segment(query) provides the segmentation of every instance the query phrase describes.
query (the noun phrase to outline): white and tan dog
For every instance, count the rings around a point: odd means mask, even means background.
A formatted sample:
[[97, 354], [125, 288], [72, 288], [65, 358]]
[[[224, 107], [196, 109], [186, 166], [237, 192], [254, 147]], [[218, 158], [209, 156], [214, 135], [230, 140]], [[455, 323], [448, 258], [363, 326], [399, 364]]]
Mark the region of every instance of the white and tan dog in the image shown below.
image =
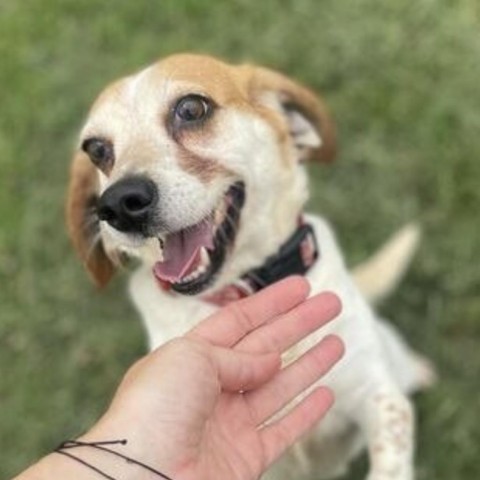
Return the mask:
[[[314, 293], [330, 289], [341, 298], [343, 308], [340, 318], [291, 352], [289, 358], [296, 357], [327, 333], [338, 333], [347, 345], [346, 356], [325, 381], [336, 393], [336, 406], [304, 446], [305, 457], [314, 458], [315, 478], [331, 477], [343, 473], [352, 457], [366, 444], [370, 460], [369, 480], [405, 480], [413, 478], [414, 416], [407, 394], [428, 384], [431, 373], [422, 360], [408, 349], [393, 328], [375, 316], [369, 304], [390, 290], [402, 273], [416, 244], [417, 232], [412, 226], [399, 233], [378, 255], [355, 272], [356, 284], [347, 270], [330, 227], [321, 217], [302, 214], [307, 195], [306, 159], [331, 160], [335, 150], [334, 128], [325, 107], [312, 92], [278, 73], [255, 66], [232, 66], [207, 56], [183, 54], [169, 57], [108, 87], [95, 102], [84, 127], [73, 163], [67, 210], [70, 235], [88, 270], [99, 285], [105, 285], [124, 256], [136, 256], [142, 263], [131, 279], [131, 294], [146, 324], [151, 348], [185, 332], [229, 298], [238, 297], [291, 273], [306, 273]], [[286, 479], [298, 474], [298, 469], [288, 472], [288, 466], [281, 470]], [[275, 471], [271, 478], [282, 478]]]

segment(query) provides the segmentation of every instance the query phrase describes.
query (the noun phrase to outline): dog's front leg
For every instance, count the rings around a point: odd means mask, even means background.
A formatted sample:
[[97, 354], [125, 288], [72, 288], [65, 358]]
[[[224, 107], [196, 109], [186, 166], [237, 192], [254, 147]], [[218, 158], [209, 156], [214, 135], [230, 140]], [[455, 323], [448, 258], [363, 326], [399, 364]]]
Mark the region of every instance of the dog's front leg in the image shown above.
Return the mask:
[[412, 480], [414, 476], [413, 460], [414, 454], [414, 414], [411, 401], [393, 386], [387, 386], [375, 390], [373, 394], [368, 397], [363, 405], [360, 421], [367, 440], [370, 464], [368, 480]]

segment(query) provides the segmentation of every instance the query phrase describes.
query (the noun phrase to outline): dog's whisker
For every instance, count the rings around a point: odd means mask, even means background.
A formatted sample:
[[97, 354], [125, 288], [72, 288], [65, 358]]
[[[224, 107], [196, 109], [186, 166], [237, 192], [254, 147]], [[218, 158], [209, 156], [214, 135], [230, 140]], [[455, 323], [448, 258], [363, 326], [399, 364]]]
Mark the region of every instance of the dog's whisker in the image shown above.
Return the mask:
[[83, 222], [83, 227], [87, 230], [89, 231], [90, 230], [98, 225], [98, 217], [95, 215], [86, 215]]
[[95, 250], [98, 245], [101, 241], [101, 232], [99, 231], [94, 234], [94, 235], [91, 239], [89, 248], [88, 249], [86, 255], [87, 262], [88, 262], [94, 253]]
[[91, 205], [85, 208], [85, 214], [89, 216], [97, 216], [98, 209], [96, 205]]

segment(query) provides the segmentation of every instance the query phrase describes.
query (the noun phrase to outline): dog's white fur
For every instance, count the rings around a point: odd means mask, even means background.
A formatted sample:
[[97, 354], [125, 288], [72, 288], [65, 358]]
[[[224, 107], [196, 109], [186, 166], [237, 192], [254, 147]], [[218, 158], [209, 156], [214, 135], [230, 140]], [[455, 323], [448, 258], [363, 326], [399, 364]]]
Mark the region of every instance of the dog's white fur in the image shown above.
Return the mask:
[[[92, 135], [110, 138], [115, 146], [115, 165], [108, 174], [95, 170], [81, 152], [77, 153], [73, 167], [68, 212], [72, 238], [88, 267], [100, 283], [106, 283], [113, 270], [111, 261], [116, 259], [119, 251], [126, 251], [142, 259], [142, 266], [133, 274], [130, 284], [131, 295], [145, 323], [151, 348], [185, 332], [216, 308], [199, 297], [188, 297], [160, 290], [150, 270], [162, 255], [157, 239], [140, 240], [119, 232], [103, 222], [94, 244], [82, 233], [84, 217], [80, 210], [88, 195], [99, 194], [126, 174], [141, 173], [154, 180], [162, 196], [162, 216], [172, 231], [196, 223], [215, 208], [233, 177], [245, 181], [247, 195], [234, 248], [210, 291], [214, 291], [236, 280], [246, 271], [263, 263], [291, 235], [307, 197], [307, 176], [301, 160], [330, 146], [332, 132], [322, 105], [308, 105], [314, 97], [302, 87], [275, 73], [252, 67], [232, 67], [204, 56], [181, 55], [172, 57], [110, 87], [95, 104], [82, 132], [82, 139]], [[406, 395], [427, 385], [432, 374], [423, 361], [409, 349], [392, 326], [376, 316], [366, 299], [377, 301], [391, 290], [405, 269], [418, 238], [417, 229], [412, 225], [395, 237], [378, 255], [355, 271], [355, 282], [345, 265], [339, 247], [327, 222], [318, 216], [309, 215], [305, 218], [315, 229], [321, 257], [307, 274], [313, 293], [329, 290], [340, 296], [343, 307], [340, 317], [318, 333], [312, 335], [287, 354], [294, 359], [328, 333], [338, 334], [346, 343], [346, 356], [324, 380], [336, 393], [336, 405], [312, 436], [302, 444], [304, 454], [296, 456], [309, 459], [318, 479], [343, 473], [351, 459], [365, 444], [368, 448], [370, 463], [369, 480], [407, 480], [413, 478], [414, 418], [412, 406]], [[178, 146], [158, 119], [165, 115], [174, 98], [193, 92], [211, 96], [222, 108], [217, 111], [214, 126], [207, 132], [194, 132], [182, 137], [181, 146], [197, 158], [215, 159], [215, 165], [222, 168], [207, 179], [200, 173], [189, 171], [179, 159]], [[291, 461], [269, 474], [276, 479], [298, 477], [298, 472]], [[290, 102], [303, 104], [298, 111], [285, 110], [283, 103], [285, 95]]]

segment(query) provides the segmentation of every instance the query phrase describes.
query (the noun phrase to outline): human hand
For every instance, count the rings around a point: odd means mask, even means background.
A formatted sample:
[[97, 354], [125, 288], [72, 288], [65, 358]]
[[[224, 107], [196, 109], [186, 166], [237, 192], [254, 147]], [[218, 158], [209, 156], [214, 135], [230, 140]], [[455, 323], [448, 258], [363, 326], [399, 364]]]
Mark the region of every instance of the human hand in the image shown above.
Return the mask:
[[135, 364], [126, 375], [107, 414], [84, 439], [94, 441], [116, 438], [128, 438], [128, 446], [118, 448], [130, 456], [157, 467], [173, 479], [244, 480], [256, 479], [292, 444], [319, 421], [333, 403], [332, 393], [327, 388], [317, 388], [284, 417], [268, 425], [263, 424], [330, 369], [343, 353], [343, 345], [337, 337], [329, 336], [287, 368], [280, 370], [280, 354], [339, 313], [341, 304], [333, 294], [325, 293], [305, 301], [309, 291], [308, 283], [302, 278], [291, 278], [240, 302], [230, 304], [201, 323], [184, 337], [171, 341]]
[[[176, 480], [253, 480], [259, 478], [282, 453], [321, 419], [333, 403], [333, 393], [327, 388], [315, 388], [296, 406], [279, 414], [285, 406], [319, 380], [343, 354], [343, 344], [336, 336], [329, 336], [287, 367], [280, 369], [280, 354], [335, 317], [341, 308], [338, 298], [329, 292], [307, 299], [309, 285], [301, 276], [282, 281], [249, 298], [229, 305], [205, 320], [183, 337], [171, 341], [137, 362], [126, 374], [106, 414], [80, 441], [92, 443], [108, 440], [127, 439], [127, 445], [109, 445], [110, 449], [146, 464]], [[74, 449], [75, 457], [109, 474], [108, 478], [130, 480], [150, 480], [155, 477], [148, 471], [95, 448], [83, 447]], [[61, 478], [89, 479], [98, 477], [97, 473], [61, 455], [52, 454], [19, 476], [18, 480]]]

